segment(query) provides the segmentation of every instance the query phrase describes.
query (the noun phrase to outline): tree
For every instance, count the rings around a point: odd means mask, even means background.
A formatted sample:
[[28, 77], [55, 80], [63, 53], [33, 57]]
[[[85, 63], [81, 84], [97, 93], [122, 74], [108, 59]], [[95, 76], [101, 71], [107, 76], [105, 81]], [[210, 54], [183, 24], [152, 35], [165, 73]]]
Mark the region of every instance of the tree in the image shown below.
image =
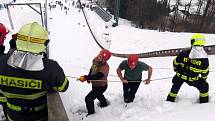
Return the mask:
[[204, 11], [204, 13], [202, 19], [200, 23], [199, 30], [199, 32], [203, 32], [203, 25], [204, 25], [207, 14], [208, 11], [211, 3], [211, 0], [208, 0], [206, 7]]

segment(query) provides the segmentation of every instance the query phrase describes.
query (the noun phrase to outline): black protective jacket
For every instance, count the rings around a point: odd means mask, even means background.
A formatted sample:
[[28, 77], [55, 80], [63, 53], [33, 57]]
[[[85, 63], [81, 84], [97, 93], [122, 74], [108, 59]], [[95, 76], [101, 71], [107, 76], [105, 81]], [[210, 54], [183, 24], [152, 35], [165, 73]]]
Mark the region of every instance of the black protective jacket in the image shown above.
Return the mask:
[[186, 81], [195, 81], [201, 79], [202, 79], [206, 80], [209, 73], [209, 62], [208, 58], [189, 59], [190, 50], [186, 50], [182, 52], [174, 59], [173, 64], [174, 70], [176, 73], [176, 75]]
[[0, 57], [0, 88], [2, 91], [7, 100], [7, 118], [10, 119], [17, 121], [30, 121], [43, 120], [47, 120], [48, 115], [47, 102], [47, 93], [51, 91], [58, 91], [63, 92], [67, 90], [69, 83], [62, 69], [58, 64], [57, 62], [49, 59], [43, 59], [44, 67], [44, 69], [40, 71], [28, 71], [18, 68], [12, 67], [7, 64], [7, 61], [9, 57], [9, 55], [4, 55]]

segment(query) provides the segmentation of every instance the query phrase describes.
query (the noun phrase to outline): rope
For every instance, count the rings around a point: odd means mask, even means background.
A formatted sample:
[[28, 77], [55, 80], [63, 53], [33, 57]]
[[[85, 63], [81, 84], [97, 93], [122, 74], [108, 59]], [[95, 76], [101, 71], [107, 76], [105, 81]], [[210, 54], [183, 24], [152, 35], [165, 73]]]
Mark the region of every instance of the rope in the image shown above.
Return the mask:
[[[91, 82], [108, 82], [106, 81], [111, 82], [120, 82], [122, 81], [112, 80], [88, 80]], [[153, 79], [150, 81], [162, 80], [172, 78], [174, 77], [166, 77], [162, 78]], [[78, 82], [78, 77], [71, 76], [67, 76], [65, 77], [72, 78], [73, 78], [77, 80]], [[145, 80], [137, 81], [131, 81], [127, 80], [130, 82], [145, 82]], [[118, 77], [118, 76], [117, 75], [117, 77]]]

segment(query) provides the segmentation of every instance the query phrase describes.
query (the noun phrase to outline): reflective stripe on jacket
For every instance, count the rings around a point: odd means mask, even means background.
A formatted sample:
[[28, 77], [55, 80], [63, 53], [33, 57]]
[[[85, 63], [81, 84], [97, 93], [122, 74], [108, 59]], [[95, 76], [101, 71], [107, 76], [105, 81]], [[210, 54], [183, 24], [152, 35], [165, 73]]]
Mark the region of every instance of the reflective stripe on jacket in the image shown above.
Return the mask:
[[184, 80], [191, 81], [195, 81], [200, 79], [201, 78], [205, 80], [207, 79], [207, 75], [209, 74], [209, 62], [208, 58], [191, 59], [187, 58], [189, 57], [190, 50], [186, 50], [182, 52], [174, 59], [173, 63], [174, 71], [176, 72], [176, 76], [177, 76], [183, 79]]

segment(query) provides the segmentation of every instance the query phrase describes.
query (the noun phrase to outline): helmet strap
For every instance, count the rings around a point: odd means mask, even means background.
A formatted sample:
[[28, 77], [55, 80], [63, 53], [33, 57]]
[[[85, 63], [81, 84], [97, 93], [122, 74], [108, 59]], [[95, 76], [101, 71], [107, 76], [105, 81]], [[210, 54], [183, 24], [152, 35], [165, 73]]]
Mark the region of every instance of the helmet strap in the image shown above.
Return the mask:
[[50, 41], [51, 40], [47, 39], [44, 44], [46, 47], [49, 43]]
[[196, 39], [191, 39], [191, 46], [194, 44], [195, 40]]

